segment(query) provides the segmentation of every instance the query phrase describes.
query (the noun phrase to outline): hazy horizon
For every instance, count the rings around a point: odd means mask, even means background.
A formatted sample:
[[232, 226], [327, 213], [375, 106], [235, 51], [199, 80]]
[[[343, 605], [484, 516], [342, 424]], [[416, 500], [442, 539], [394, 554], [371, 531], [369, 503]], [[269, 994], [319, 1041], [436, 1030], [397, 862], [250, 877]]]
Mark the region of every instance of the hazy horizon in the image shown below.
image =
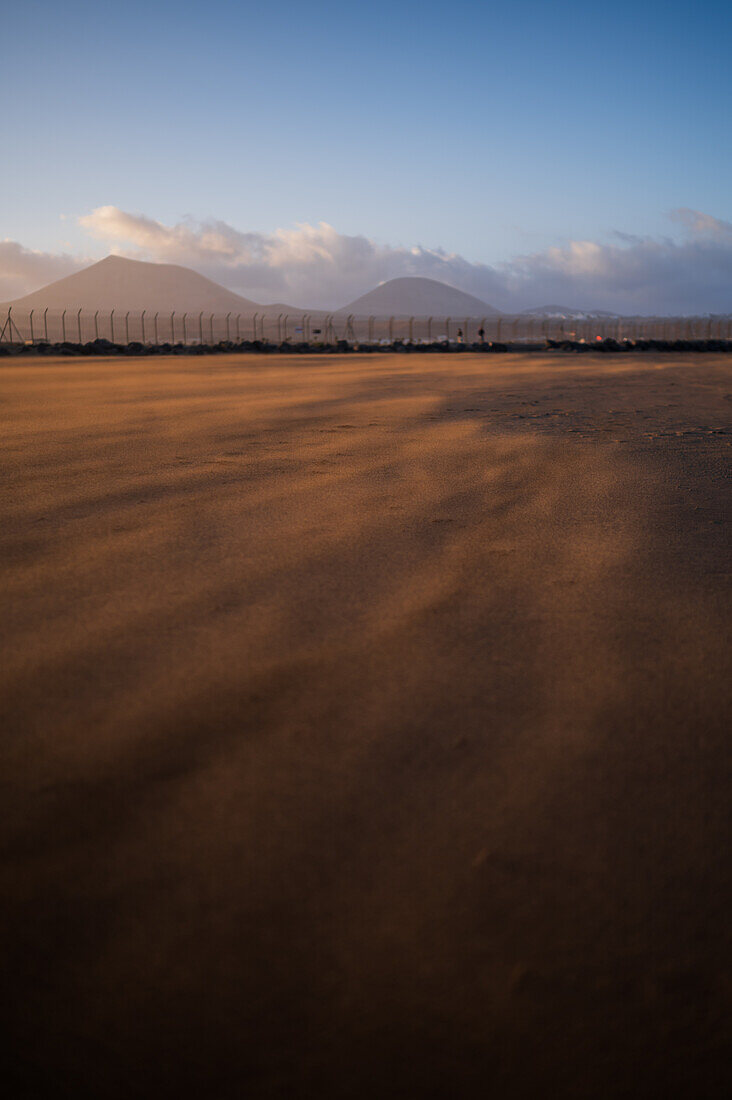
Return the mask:
[[[157, 310], [201, 310], [213, 314], [265, 310], [288, 310], [292, 313], [321, 313], [390, 316], [421, 318], [447, 316], [466, 316], [471, 318], [530, 315], [552, 317], [662, 317], [674, 314], [627, 314], [579, 307], [574, 304], [545, 302], [513, 310], [496, 310], [492, 303], [483, 301], [449, 283], [419, 276], [397, 277], [379, 282], [352, 301], [331, 301], [327, 305], [314, 307], [307, 302], [254, 301], [207, 277], [190, 266], [132, 259], [111, 253], [105, 257], [10, 301], [0, 302], [0, 309], [59, 311], [63, 309], [91, 311], [127, 310], [134, 312]], [[732, 311], [720, 314], [685, 314], [698, 317], [732, 316]]]

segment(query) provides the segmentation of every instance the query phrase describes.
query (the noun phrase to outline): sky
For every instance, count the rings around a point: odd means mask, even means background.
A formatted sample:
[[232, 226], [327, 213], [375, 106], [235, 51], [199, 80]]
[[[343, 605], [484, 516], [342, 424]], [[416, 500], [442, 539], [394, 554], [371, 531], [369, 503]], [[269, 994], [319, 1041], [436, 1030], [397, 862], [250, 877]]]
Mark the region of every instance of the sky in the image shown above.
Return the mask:
[[719, 2], [491, 2], [293, 3], [160, 3], [23, 0], [3, 10], [4, 61], [0, 71], [3, 165], [0, 175], [0, 300], [9, 300], [111, 252], [188, 265], [259, 301], [290, 299], [309, 306], [342, 304], [395, 274], [425, 274], [459, 286], [502, 308], [558, 303], [631, 312], [726, 312], [732, 310], [731, 67], [728, 60], [732, 6]]

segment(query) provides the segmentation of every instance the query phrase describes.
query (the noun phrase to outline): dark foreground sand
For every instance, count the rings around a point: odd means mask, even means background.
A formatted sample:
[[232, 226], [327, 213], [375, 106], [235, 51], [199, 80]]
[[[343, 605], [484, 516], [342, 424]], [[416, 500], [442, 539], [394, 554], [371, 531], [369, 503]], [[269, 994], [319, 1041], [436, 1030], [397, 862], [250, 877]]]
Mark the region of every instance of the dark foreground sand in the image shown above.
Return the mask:
[[595, 357], [385, 357], [9, 362], [0, 371], [3, 593], [2, 868], [5, 1074], [15, 1097], [367, 1098], [725, 1096], [730, 992], [730, 560], [727, 550], [732, 373], [723, 357]]

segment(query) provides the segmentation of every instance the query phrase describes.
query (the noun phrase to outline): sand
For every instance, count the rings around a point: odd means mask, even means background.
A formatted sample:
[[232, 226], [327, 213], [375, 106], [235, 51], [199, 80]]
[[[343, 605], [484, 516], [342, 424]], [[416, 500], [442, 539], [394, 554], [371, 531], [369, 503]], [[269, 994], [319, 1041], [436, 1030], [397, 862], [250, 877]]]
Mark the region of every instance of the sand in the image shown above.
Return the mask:
[[725, 1017], [730, 1008], [730, 567], [729, 540], [732, 372], [723, 356], [475, 356], [467, 355], [7, 361], [0, 370], [2, 485], [2, 850], [4, 1025], [16, 1097], [396, 1098], [718, 1096], [728, 1094]]

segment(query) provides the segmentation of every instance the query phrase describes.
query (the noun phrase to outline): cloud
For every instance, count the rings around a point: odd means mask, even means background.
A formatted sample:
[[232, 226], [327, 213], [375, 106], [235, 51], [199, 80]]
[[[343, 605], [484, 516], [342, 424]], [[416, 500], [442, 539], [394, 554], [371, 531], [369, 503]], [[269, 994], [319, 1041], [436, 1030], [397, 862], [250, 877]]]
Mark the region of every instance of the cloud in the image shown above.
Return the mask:
[[686, 208], [680, 208], [671, 212], [671, 219], [683, 225], [697, 235], [712, 239], [722, 239], [732, 237], [732, 223], [718, 219], [708, 214]]
[[[584, 309], [605, 309], [625, 313], [694, 313], [732, 311], [732, 223], [684, 207], [669, 215], [678, 236], [645, 237], [615, 232], [609, 242], [585, 240], [530, 253], [496, 265], [474, 263], [440, 248], [389, 246], [363, 236], [342, 234], [324, 221], [316, 225], [303, 224], [269, 233], [243, 232], [221, 221], [186, 219], [172, 226], [113, 206], [101, 206], [78, 221], [93, 238], [104, 242], [113, 251], [139, 258], [186, 265], [259, 302], [282, 301], [305, 307], [338, 307], [388, 279], [405, 276], [429, 277], [458, 287], [507, 312], [552, 303]], [[14, 280], [20, 294], [84, 265], [73, 257], [29, 252], [12, 241], [0, 246], [0, 292]]]
[[567, 246], [516, 259], [503, 267], [510, 288], [518, 297], [612, 310], [624, 313], [699, 313], [732, 311], [732, 235], [723, 229], [725, 224], [698, 213], [694, 220], [684, 219], [690, 235], [683, 240], [645, 238], [619, 244], [599, 244], [591, 241], [572, 242]]
[[134, 246], [139, 250], [170, 262], [190, 261], [196, 259], [212, 262], [236, 263], [255, 253], [260, 235], [240, 233], [222, 222], [209, 222], [201, 224], [183, 223], [170, 227], [142, 215], [127, 213], [114, 206], [102, 206], [77, 221], [96, 239]]
[[4, 240], [0, 242], [0, 301], [10, 301], [87, 266], [92, 261], [65, 254], [56, 254], [26, 249], [16, 241]]
[[133, 215], [107, 205], [80, 219], [80, 224], [97, 239], [106, 241], [118, 251], [133, 250], [129, 255], [192, 266], [209, 277], [258, 301], [269, 302], [280, 300], [312, 307], [342, 305], [378, 284], [394, 277], [410, 275], [429, 277], [455, 284], [473, 279], [483, 292], [501, 291], [501, 280], [488, 265], [471, 264], [457, 255], [419, 246], [410, 248], [381, 245], [365, 237], [344, 235], [323, 221], [316, 225], [302, 224], [270, 234], [243, 233], [220, 221], [184, 222], [170, 227], [141, 215]]

